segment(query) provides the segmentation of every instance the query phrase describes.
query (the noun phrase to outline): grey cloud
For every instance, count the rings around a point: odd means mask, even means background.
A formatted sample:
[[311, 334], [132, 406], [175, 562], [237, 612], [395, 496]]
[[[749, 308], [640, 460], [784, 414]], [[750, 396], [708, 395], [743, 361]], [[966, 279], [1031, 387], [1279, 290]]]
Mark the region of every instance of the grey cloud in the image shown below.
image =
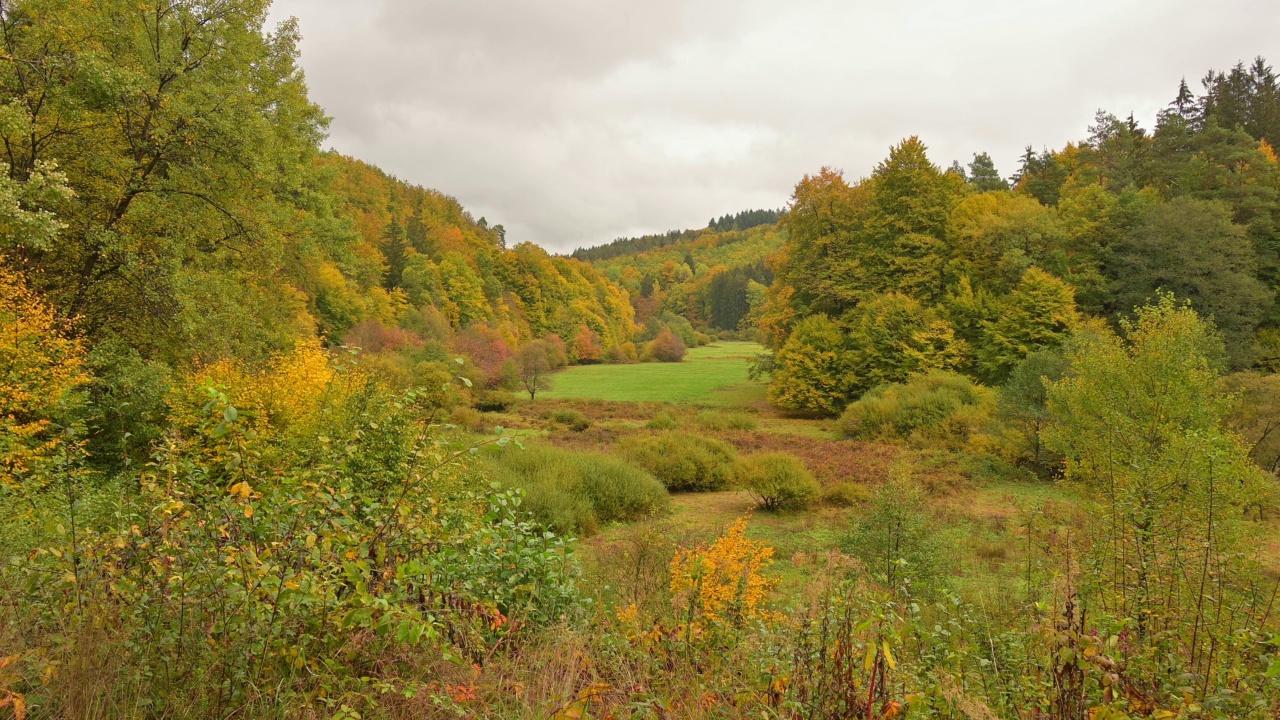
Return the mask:
[[1194, 83], [1207, 70], [1261, 54], [1280, 64], [1280, 4], [1232, 0], [1218, 2], [1115, 0], [996, 2], [989, 0], [913, 0], [908, 2], [717, 0], [474, 0], [470, 2], [387, 0], [358, 4], [328, 0], [277, 0], [275, 15], [297, 15], [303, 33], [302, 60], [314, 97], [334, 118], [330, 143], [401, 177], [455, 195], [475, 214], [506, 225], [512, 240], [532, 240], [558, 252], [623, 235], [702, 225], [711, 216], [752, 207], [781, 207], [799, 177], [824, 165], [842, 167], [851, 178], [868, 174], [896, 140], [918, 133], [939, 165], [989, 150], [1007, 175], [1025, 145], [1056, 147], [1081, 138], [1098, 107], [1150, 123], [1184, 76]]

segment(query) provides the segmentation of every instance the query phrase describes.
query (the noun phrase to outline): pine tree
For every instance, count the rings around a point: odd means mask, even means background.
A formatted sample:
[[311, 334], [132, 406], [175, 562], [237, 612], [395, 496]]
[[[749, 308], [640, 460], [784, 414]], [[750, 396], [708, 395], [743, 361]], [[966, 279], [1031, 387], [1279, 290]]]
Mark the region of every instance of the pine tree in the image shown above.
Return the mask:
[[1009, 183], [1001, 176], [996, 168], [992, 159], [988, 153], [984, 152], [973, 155], [973, 160], [969, 165], [968, 182], [980, 192], [997, 191], [1009, 189]]

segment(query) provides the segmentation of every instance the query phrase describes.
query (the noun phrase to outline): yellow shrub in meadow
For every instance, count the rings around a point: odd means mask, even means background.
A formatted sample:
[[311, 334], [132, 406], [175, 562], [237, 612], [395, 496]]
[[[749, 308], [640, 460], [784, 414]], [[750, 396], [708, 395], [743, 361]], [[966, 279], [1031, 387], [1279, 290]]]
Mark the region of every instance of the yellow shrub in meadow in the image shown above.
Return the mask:
[[737, 625], [752, 619], [770, 620], [774, 616], [765, 605], [777, 580], [764, 573], [773, 563], [773, 547], [745, 538], [746, 518], [740, 518], [729, 527], [726, 533], [709, 546], [680, 550], [672, 560], [670, 587], [677, 610], [686, 613], [685, 621], [690, 629], [699, 624], [726, 622]]

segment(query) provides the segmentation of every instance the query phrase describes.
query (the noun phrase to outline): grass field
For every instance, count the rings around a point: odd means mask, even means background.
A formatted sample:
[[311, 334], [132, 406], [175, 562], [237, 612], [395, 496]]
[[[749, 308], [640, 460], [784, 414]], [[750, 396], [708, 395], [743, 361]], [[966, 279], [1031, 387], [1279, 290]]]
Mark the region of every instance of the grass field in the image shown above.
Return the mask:
[[748, 342], [719, 342], [713, 345], [692, 349], [682, 363], [652, 363], [621, 365], [593, 365], [572, 367], [555, 375], [553, 389], [539, 395], [548, 399], [581, 399], [588, 398], [615, 401], [680, 403], [714, 406], [739, 406], [755, 404], [764, 400], [764, 383], [748, 380], [748, 360], [765, 350], [762, 346]]

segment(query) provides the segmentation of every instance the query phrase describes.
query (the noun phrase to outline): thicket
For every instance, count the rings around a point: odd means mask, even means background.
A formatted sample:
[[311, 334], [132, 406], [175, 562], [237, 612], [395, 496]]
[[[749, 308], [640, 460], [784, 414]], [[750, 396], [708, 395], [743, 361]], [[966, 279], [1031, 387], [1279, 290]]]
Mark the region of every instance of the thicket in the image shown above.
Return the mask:
[[987, 430], [996, 404], [996, 394], [965, 377], [954, 373], [934, 372], [913, 377], [904, 384], [875, 387], [849, 406], [840, 418], [840, 429], [846, 436], [865, 440], [886, 439], [912, 442], [919, 445], [960, 450], [971, 448], [975, 436]]
[[0, 580], [7, 592], [0, 609], [0, 635], [7, 649], [3, 697], [41, 716], [115, 717], [342, 714], [344, 707], [392, 707], [414, 696], [450, 698], [439, 673], [424, 669], [483, 659], [500, 642], [571, 616], [582, 607], [570, 545], [521, 518], [519, 494], [490, 489], [470, 465], [467, 449], [424, 420], [416, 393], [389, 393], [361, 371], [338, 368], [315, 346], [303, 346], [256, 369], [225, 360], [178, 377], [166, 399], [171, 421], [145, 467], [105, 476], [87, 461], [83, 431], [74, 413], [46, 416], [53, 435], [62, 439], [44, 462], [32, 462], [0, 484]]
[[541, 445], [513, 446], [495, 452], [490, 459], [494, 479], [505, 487], [522, 491], [523, 501], [519, 511], [529, 513], [537, 523], [562, 535], [592, 534], [608, 523], [635, 519], [661, 509], [667, 501], [667, 491], [652, 475], [621, 460], [606, 455], [563, 450]]
[[626, 438], [615, 447], [618, 455], [629, 462], [646, 470], [659, 480], [671, 492], [696, 492], [720, 490], [730, 485], [733, 480], [734, 463], [738, 457], [730, 446], [717, 440], [674, 431], [665, 431], [651, 436], [634, 436]]
[[791, 510], [807, 508], [817, 499], [821, 491], [820, 486], [801, 460], [787, 453], [758, 453], [740, 459], [734, 469], [735, 483], [748, 491], [760, 506], [767, 510]]

